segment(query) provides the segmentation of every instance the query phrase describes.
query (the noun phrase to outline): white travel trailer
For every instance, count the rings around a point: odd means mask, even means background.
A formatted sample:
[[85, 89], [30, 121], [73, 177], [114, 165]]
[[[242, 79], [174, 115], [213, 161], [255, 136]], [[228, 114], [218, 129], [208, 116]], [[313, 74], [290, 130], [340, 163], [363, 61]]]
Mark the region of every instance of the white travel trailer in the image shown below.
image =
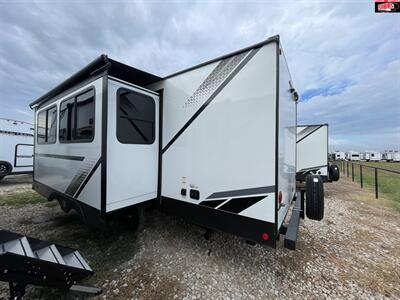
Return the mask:
[[32, 124], [26, 122], [3, 118], [0, 118], [0, 180], [8, 175], [25, 174], [32, 173], [33, 169], [33, 139], [34, 133]]
[[350, 151], [346, 153], [346, 159], [350, 161], [360, 161], [360, 153], [356, 151]]
[[399, 152], [395, 150], [385, 150], [385, 151], [382, 156], [382, 160], [386, 160], [387, 162], [396, 161], [400, 161], [400, 152]]
[[345, 160], [346, 158], [346, 154], [344, 152], [340, 151], [335, 151], [333, 154], [332, 159], [337, 161], [340, 160]]
[[297, 138], [296, 177], [297, 181], [305, 181], [308, 174], [313, 174], [320, 175], [324, 181], [337, 181], [339, 178], [339, 168], [335, 165], [330, 165], [328, 161], [328, 124], [320, 124], [316, 125], [297, 125]]
[[362, 153], [361, 154], [361, 160], [364, 160], [368, 162], [371, 161], [380, 161], [382, 158], [382, 154], [380, 152], [374, 151], [366, 151]]
[[400, 153], [399, 151], [395, 151], [393, 154], [393, 161], [396, 162], [400, 162]]
[[[117, 215], [122, 218], [127, 211], [136, 217], [138, 204], [153, 201], [164, 211], [182, 216], [199, 225], [236, 234], [248, 240], [275, 246], [285, 218], [296, 192], [295, 169], [296, 143], [296, 102], [298, 97], [294, 88], [278, 36], [263, 42], [165, 77], [159, 77], [115, 61], [103, 55], [43, 96], [30, 104], [35, 110], [36, 120], [34, 189], [49, 199], [57, 199], [65, 211], [75, 208], [87, 222], [98, 222]], [[307, 216], [314, 219], [323, 219], [323, 190], [319, 185], [319, 176], [309, 182], [317, 182], [318, 197], [307, 196]]]

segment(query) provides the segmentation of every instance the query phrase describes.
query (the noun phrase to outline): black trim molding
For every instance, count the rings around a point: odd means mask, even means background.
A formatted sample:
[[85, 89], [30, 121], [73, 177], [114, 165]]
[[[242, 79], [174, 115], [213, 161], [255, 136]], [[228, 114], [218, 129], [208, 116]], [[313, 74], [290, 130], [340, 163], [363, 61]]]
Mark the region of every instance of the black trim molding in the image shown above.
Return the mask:
[[[161, 209], [167, 213], [180, 216], [196, 224], [209, 228], [226, 232], [246, 239], [273, 247], [276, 247], [276, 231], [275, 224], [255, 219], [208, 207], [203, 205], [193, 204], [178, 200], [166, 197], [163, 197], [162, 205]], [[267, 241], [263, 240], [262, 237], [266, 232], [270, 238]]]
[[245, 189], [231, 190], [219, 192], [216, 192], [207, 197], [207, 199], [224, 198], [236, 197], [241, 196], [247, 196], [252, 195], [263, 194], [274, 193], [275, 191], [275, 186], [263, 186], [265, 187], [247, 188]]
[[86, 158], [82, 156], [60, 155], [56, 154], [40, 153], [36, 153], [35, 156], [38, 157], [44, 157], [60, 159], [71, 160], [80, 161], [82, 161]]

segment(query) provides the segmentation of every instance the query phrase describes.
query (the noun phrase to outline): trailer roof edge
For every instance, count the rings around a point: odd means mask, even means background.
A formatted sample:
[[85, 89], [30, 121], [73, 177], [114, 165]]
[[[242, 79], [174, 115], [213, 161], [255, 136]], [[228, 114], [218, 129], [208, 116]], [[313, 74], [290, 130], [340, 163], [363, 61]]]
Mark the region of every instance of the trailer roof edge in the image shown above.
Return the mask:
[[[95, 76], [104, 71], [113, 76], [136, 84], [148, 84], [163, 79], [157, 76], [111, 59], [107, 55], [103, 54], [78, 71], [45, 94], [35, 100], [29, 104], [30, 108], [36, 107], [67, 90], [73, 87], [80, 82], [84, 80]], [[138, 81], [139, 82], [132, 82], [132, 78]]]
[[163, 79], [167, 79], [175, 76], [195, 69], [209, 64], [238, 54], [246, 51], [252, 49], [264, 46], [265, 45], [272, 42], [280, 42], [280, 36], [278, 35], [274, 35], [260, 42], [246, 47], [229, 53], [218, 57], [198, 64], [188, 68], [179, 71], [168, 75], [162, 78]]

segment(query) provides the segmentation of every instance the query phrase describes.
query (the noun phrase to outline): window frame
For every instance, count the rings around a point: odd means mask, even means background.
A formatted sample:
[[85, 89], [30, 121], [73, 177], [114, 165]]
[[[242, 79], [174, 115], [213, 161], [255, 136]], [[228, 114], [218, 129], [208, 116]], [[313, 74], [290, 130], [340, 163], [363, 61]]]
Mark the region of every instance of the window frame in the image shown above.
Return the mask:
[[[157, 112], [156, 102], [154, 98], [144, 93], [141, 93], [135, 90], [130, 89], [125, 87], [119, 87], [116, 92], [116, 130], [115, 132], [117, 140], [122, 144], [129, 145], [150, 145], [154, 144], [156, 140]], [[121, 116], [120, 109], [119, 110], [120, 104], [120, 94], [123, 92], [127, 92], [139, 95], [148, 98], [153, 102], [154, 106], [154, 119], [152, 129], [152, 135], [153, 137], [150, 143], [128, 143], [120, 140], [118, 134], [120, 126], [119, 125], [119, 120]]]
[[58, 132], [58, 121], [57, 119], [55, 123], [56, 129], [56, 135], [54, 141], [50, 142], [44, 141], [46, 142], [39, 142], [38, 137], [38, 132], [39, 123], [38, 125], [39, 114], [45, 112], [46, 123], [45, 128], [45, 140], [49, 139], [48, 138], [48, 129], [48, 111], [55, 108], [56, 110], [56, 118], [58, 118], [58, 108], [57, 104], [55, 104], [48, 107], [44, 108], [37, 112], [36, 129], [36, 143], [41, 145], [50, 144], [54, 144], [57, 142]]
[[73, 111], [74, 117], [74, 123], [72, 127], [72, 136], [74, 136], [74, 134], [73, 130], [76, 129], [77, 118], [77, 105], [76, 105], [78, 97], [90, 91], [91, 90], [93, 90], [94, 96], [93, 102], [94, 104], [93, 128], [93, 134], [91, 139], [76, 139], [66, 140], [62, 140], [61, 141], [59, 132], [61, 128], [60, 123], [61, 122], [61, 118], [59, 117], [58, 139], [60, 144], [79, 143], [92, 143], [95, 137], [96, 121], [96, 90], [94, 85], [92, 85], [80, 91], [66, 97], [64, 100], [60, 101], [59, 106], [60, 107], [59, 114], [60, 116], [61, 110], [61, 106], [63, 102], [69, 101], [73, 98], [74, 107]]

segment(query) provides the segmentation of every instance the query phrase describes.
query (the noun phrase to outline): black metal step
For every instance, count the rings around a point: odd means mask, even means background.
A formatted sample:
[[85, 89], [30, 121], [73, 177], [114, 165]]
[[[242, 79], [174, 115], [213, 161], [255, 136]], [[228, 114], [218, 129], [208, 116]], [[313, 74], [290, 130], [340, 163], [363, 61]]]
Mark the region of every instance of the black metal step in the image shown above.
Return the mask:
[[77, 250], [26, 236], [8, 231], [4, 230], [0, 230], [0, 281], [10, 282], [10, 293], [16, 292], [24, 294], [25, 288], [28, 284], [58, 288], [68, 290], [79, 281], [93, 274], [93, 271]]

